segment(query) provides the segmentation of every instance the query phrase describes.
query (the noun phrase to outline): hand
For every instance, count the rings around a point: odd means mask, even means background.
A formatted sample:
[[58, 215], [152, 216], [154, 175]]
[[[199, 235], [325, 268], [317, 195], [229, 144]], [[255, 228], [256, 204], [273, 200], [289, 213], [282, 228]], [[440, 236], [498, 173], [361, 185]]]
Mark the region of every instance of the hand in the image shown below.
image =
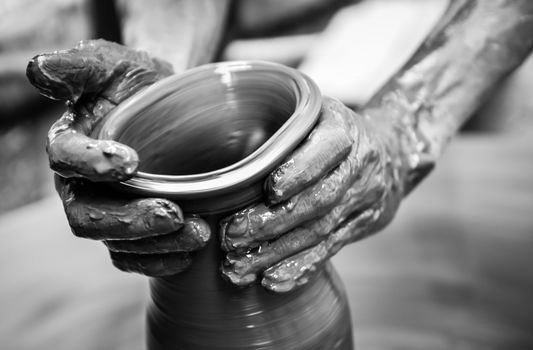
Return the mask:
[[[530, 34], [533, 23], [533, 1], [498, 2], [492, 1], [464, 2], [456, 1], [448, 8], [433, 31], [409, 61], [368, 102], [362, 116], [350, 112], [337, 102], [325, 99], [321, 121], [311, 136], [267, 181], [268, 205], [259, 205], [243, 210], [224, 221], [221, 234], [222, 246], [228, 253], [223, 270], [228, 279], [237, 284], [248, 284], [261, 274], [263, 286], [275, 291], [288, 291], [306, 282], [316, 268], [346, 244], [362, 238], [384, 227], [392, 218], [402, 198], [431, 170], [449, 141], [461, 126], [490, 94], [498, 83], [520, 65], [533, 49], [533, 41], [524, 39]], [[338, 162], [333, 161], [345, 147], [352, 147]]]
[[68, 101], [68, 110], [52, 127], [48, 135], [47, 149], [51, 168], [56, 171], [56, 188], [63, 202], [68, 220], [74, 234], [81, 237], [104, 241], [110, 252], [113, 263], [119, 269], [154, 276], [168, 275], [180, 272], [190, 264], [189, 252], [203, 247], [210, 237], [209, 225], [197, 217], [185, 218], [178, 205], [166, 199], [152, 198], [133, 199], [110, 190], [104, 183], [128, 179], [135, 174], [139, 162], [137, 153], [128, 146], [110, 140], [95, 140], [89, 137], [95, 125], [120, 103], [143, 88], [172, 73], [170, 64], [150, 57], [145, 53], [103, 40], [83, 41], [73, 49], [35, 56], [29, 63], [27, 69], [28, 78], [41, 93], [51, 98]]
[[245, 285], [255, 281], [258, 275], [262, 275], [262, 285], [268, 289], [279, 292], [289, 291], [307, 282], [316, 269], [345, 245], [363, 238], [381, 229], [390, 222], [404, 194], [405, 165], [400, 146], [392, 135], [390, 124], [379, 129], [373, 120], [353, 112], [336, 100], [324, 98], [321, 114], [318, 124], [305, 142], [282, 164], [266, 180], [267, 205], [262, 203], [243, 210], [222, 221], [221, 236], [222, 248], [228, 252], [222, 268], [224, 275], [234, 284]]

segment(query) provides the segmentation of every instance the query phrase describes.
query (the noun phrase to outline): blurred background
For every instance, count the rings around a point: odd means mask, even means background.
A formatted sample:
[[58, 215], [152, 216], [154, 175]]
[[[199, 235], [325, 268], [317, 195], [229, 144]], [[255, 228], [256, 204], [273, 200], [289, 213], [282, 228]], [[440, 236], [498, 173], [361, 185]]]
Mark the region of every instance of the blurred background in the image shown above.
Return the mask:
[[[533, 349], [533, 209], [533, 102], [529, 95], [533, 88], [533, 59], [528, 60], [496, 90], [492, 98], [476, 113], [452, 143], [436, 170], [405, 200], [394, 222], [381, 234], [344, 249], [334, 260], [347, 288], [350, 300], [357, 349]], [[44, 148], [46, 134], [51, 124], [64, 110], [63, 104], [43, 98], [30, 86], [25, 76], [26, 63], [36, 54], [74, 46], [81, 39], [101, 37], [117, 41], [122, 40], [112, 1], [63, 0], [34, 1], [24, 0], [0, 0], [0, 238], [0, 349], [143, 349], [144, 308], [148, 294], [145, 278], [114, 271], [103, 246], [72, 237], [59, 200], [55, 194]], [[232, 31], [219, 59], [266, 59], [297, 67], [317, 81], [324, 95], [335, 96], [353, 108], [361, 106], [408, 58], [446, 8], [447, 0], [242, 0], [236, 2], [232, 16]]]

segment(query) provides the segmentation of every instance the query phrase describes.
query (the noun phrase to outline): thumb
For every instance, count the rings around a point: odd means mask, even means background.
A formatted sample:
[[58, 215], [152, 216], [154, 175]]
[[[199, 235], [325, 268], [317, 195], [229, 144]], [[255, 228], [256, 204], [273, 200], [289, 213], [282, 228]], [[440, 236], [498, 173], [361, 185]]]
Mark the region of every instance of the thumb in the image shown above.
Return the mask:
[[131, 49], [121, 45], [103, 40], [91, 40], [81, 42], [72, 49], [38, 55], [29, 62], [27, 69], [27, 75], [30, 81], [43, 95], [51, 98], [71, 101], [69, 109], [52, 127], [48, 134], [47, 149], [51, 168], [61, 175], [67, 177], [83, 177], [95, 181], [112, 181], [121, 180], [131, 177], [138, 167], [138, 156], [134, 150], [122, 144], [106, 140], [93, 140], [89, 136], [97, 123], [118, 104], [143, 88], [172, 73], [171, 65], [150, 57], [147, 53]]
[[68, 100], [74, 103], [83, 95], [104, 95], [116, 103], [122, 102], [115, 97], [118, 88], [126, 86], [129, 80], [134, 86], [129, 88], [129, 95], [134, 94], [140, 88], [151, 84], [165, 76], [172, 74], [172, 69], [169, 63], [151, 57], [145, 52], [135, 50], [119, 44], [100, 39], [94, 40], [82, 41], [72, 49], [56, 51], [35, 56], [28, 64], [26, 73], [29, 80], [42, 94], [50, 98], [60, 100]]

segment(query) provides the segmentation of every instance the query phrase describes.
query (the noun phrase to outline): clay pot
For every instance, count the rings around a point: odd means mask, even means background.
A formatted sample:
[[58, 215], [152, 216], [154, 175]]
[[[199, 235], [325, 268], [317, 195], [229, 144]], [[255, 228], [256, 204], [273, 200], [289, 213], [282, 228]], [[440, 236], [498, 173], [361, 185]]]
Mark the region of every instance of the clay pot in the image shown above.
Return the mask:
[[100, 138], [113, 139], [129, 145], [138, 151], [141, 162], [140, 171], [136, 177], [119, 185], [120, 190], [151, 197], [157, 196], [175, 200], [186, 213], [202, 215], [209, 223], [214, 234], [208, 246], [194, 255], [192, 266], [185, 272], [174, 276], [151, 279], [151, 301], [148, 311], [148, 349], [352, 349], [352, 331], [349, 311], [343, 284], [331, 266], [327, 264], [310, 283], [292, 292], [279, 294], [267, 291], [258, 283], [244, 288], [235, 286], [223, 279], [219, 268], [224, 256], [217, 236], [219, 220], [245, 206], [261, 200], [264, 179], [310, 132], [320, 113], [321, 97], [319, 90], [311, 80], [297, 71], [284, 66], [262, 62], [229, 62], [203, 66], [163, 80], [125, 102], [106, 119], [98, 132]]

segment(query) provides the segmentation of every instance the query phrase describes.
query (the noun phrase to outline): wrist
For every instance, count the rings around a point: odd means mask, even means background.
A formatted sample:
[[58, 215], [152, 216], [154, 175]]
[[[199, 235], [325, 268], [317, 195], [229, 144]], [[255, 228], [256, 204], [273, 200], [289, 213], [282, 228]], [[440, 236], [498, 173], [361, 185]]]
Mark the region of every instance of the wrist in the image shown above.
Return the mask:
[[410, 103], [399, 94], [395, 93], [383, 99], [382, 104], [378, 107], [370, 108], [364, 111], [365, 118], [370, 126], [376, 130], [376, 135], [380, 135], [387, 156], [402, 189], [403, 196], [407, 195], [433, 169], [437, 158], [431, 148], [431, 144], [419, 124], [420, 108]]

